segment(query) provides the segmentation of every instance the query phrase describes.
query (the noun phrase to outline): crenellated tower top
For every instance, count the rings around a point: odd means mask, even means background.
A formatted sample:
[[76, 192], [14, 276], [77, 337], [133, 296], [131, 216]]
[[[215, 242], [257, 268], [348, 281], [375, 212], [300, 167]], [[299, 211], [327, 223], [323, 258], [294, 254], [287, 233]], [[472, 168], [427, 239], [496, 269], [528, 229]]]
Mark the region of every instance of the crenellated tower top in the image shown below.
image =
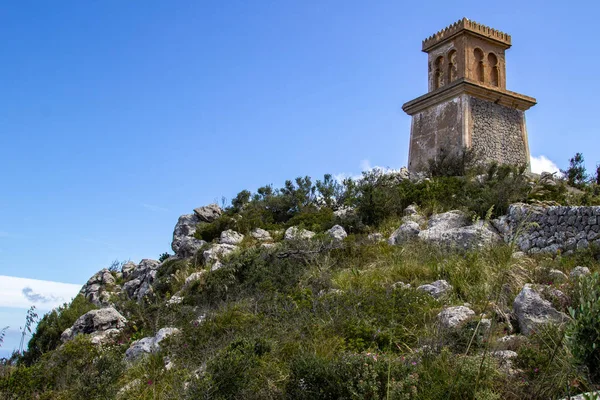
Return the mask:
[[474, 35], [493, 42], [506, 49], [511, 46], [511, 36], [508, 34], [479, 23], [470, 20], [466, 18], [462, 18], [462, 19], [454, 23], [423, 40], [422, 45], [422, 51], [428, 52], [435, 47], [451, 39], [464, 31], [466, 31]]

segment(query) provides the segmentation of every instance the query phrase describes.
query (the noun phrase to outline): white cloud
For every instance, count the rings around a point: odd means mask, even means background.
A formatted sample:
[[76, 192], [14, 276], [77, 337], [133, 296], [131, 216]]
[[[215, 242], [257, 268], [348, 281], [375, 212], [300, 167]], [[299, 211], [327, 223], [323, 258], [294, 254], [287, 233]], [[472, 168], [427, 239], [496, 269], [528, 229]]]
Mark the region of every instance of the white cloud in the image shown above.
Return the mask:
[[28, 308], [35, 305], [38, 310], [50, 310], [67, 302], [76, 296], [81, 288], [81, 285], [16, 277], [6, 276], [0, 275], [0, 307], [24, 308]]
[[360, 161], [359, 166], [361, 173], [357, 174], [345, 173], [339, 173], [332, 176], [339, 182], [340, 182], [347, 178], [351, 178], [355, 180], [362, 178], [362, 172], [366, 172], [374, 170], [377, 170], [384, 174], [398, 172], [400, 169], [396, 169], [387, 167], [376, 166], [372, 166], [368, 159], [364, 159]]
[[141, 206], [150, 211], [157, 212], [168, 212], [169, 210], [165, 208], [155, 205], [144, 203], [142, 203]]
[[542, 155], [537, 157], [531, 156], [530, 160], [531, 164], [531, 172], [539, 174], [545, 172], [555, 173], [560, 171], [557, 165], [546, 157]]

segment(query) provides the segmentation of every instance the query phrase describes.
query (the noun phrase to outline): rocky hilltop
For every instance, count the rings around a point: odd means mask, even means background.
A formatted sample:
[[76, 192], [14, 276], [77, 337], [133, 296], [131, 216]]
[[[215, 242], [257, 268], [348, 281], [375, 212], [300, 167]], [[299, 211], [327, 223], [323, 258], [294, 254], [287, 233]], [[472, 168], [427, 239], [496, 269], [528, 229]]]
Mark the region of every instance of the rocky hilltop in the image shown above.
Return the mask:
[[501, 399], [565, 397], [593, 389], [598, 380], [600, 356], [588, 342], [599, 339], [598, 323], [587, 320], [600, 306], [589, 302], [599, 295], [600, 206], [577, 206], [561, 180], [548, 176], [532, 178], [516, 170], [495, 171], [485, 176], [409, 179], [408, 172], [366, 174], [361, 180], [338, 183], [327, 176], [313, 185], [309, 178], [299, 178], [278, 191], [267, 185], [253, 194], [243, 190], [225, 210], [212, 203], [179, 217], [173, 232], [172, 255], [99, 271], [89, 279], [73, 302], [43, 317], [25, 355], [6, 365], [0, 380], [0, 392], [7, 398], [266, 398], [316, 399], [321, 398], [470, 398]]

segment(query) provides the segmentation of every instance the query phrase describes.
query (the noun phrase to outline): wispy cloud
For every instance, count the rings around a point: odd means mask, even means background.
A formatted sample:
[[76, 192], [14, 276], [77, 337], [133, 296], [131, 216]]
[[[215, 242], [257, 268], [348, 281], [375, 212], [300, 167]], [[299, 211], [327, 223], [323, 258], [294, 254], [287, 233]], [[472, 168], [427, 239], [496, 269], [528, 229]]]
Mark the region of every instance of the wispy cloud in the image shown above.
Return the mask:
[[168, 212], [169, 210], [165, 208], [155, 205], [144, 203], [142, 203], [141, 206], [150, 211], [155, 212]]
[[57, 301], [57, 297], [53, 295], [45, 295], [38, 293], [34, 292], [30, 287], [26, 287], [22, 289], [22, 291], [23, 295], [30, 301], [34, 303], [46, 303], [53, 302]]
[[34, 305], [41, 310], [50, 310], [69, 301], [76, 296], [81, 288], [81, 285], [50, 281], [23, 278], [0, 275], [0, 307], [24, 308], [28, 308]]
[[531, 162], [531, 172], [539, 174], [545, 172], [555, 173], [560, 171], [557, 165], [553, 162], [543, 155], [539, 156], [531, 156], [530, 160]]

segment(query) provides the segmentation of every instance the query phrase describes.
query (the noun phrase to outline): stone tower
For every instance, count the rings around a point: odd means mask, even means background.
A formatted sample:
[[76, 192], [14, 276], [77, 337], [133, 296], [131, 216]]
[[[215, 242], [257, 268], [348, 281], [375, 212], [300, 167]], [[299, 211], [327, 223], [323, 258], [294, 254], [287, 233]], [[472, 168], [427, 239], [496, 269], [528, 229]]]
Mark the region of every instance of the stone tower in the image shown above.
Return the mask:
[[406, 103], [401, 108], [412, 117], [408, 167], [410, 171], [419, 171], [428, 165], [428, 160], [437, 158], [442, 154], [456, 154], [466, 148], [472, 149], [483, 162], [495, 161], [501, 164], [529, 164], [529, 152], [525, 116], [525, 111], [536, 104], [536, 99], [506, 90], [505, 52], [511, 45], [512, 36], [464, 18], [422, 41], [422, 51], [428, 54], [428, 93]]

